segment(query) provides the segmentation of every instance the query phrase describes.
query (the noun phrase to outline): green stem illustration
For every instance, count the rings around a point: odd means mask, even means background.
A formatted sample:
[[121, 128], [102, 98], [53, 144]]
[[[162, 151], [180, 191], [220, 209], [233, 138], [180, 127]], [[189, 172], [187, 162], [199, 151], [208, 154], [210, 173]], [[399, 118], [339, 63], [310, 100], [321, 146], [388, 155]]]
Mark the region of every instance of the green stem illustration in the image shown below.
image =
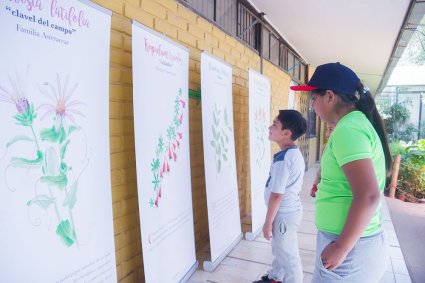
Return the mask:
[[32, 125], [31, 124], [30, 128], [32, 132], [36, 146], [38, 151], [40, 150], [39, 143], [38, 145], [38, 140]]

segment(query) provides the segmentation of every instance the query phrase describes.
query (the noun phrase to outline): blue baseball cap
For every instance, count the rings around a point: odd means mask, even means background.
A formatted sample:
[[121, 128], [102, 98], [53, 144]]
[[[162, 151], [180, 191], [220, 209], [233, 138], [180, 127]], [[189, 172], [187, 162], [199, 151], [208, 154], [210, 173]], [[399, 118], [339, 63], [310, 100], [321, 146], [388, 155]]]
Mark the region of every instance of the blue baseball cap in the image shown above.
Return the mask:
[[338, 63], [331, 63], [325, 64], [318, 66], [312, 76], [307, 85], [291, 86], [290, 89], [296, 91], [310, 91], [318, 89], [327, 90], [331, 90], [336, 93], [350, 95], [355, 95], [360, 80], [356, 74], [349, 68], [337, 62]]

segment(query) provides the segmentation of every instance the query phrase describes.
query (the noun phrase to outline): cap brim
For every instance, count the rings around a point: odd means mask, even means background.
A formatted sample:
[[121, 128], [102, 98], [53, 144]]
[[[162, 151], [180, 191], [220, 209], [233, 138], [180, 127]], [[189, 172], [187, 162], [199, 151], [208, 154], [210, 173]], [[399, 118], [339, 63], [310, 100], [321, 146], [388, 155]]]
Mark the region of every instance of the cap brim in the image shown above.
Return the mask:
[[317, 87], [306, 85], [301, 85], [297, 86], [291, 86], [290, 89], [296, 91], [311, 91], [317, 89]]

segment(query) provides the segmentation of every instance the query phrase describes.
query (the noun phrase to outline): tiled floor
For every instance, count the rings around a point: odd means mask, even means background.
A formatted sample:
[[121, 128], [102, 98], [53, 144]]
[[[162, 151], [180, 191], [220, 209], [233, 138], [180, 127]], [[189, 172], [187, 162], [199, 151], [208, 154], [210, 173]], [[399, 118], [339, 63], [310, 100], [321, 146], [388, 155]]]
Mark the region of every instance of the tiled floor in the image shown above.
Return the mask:
[[[207, 272], [202, 269], [203, 260], [209, 260], [209, 253], [207, 249], [203, 252], [198, 254], [199, 267], [189, 280], [190, 283], [247, 283], [259, 279], [270, 267], [273, 258], [271, 252], [271, 247], [270, 242], [266, 240], [260, 235], [253, 241], [241, 240], [236, 246], [224, 259], [213, 272]], [[317, 170], [317, 164], [306, 172], [301, 196], [304, 208], [304, 216], [298, 234], [300, 253], [302, 261], [304, 274], [304, 282], [311, 282], [314, 266], [315, 248], [315, 239], [316, 231], [314, 223], [314, 199], [309, 196], [309, 191]], [[400, 248], [386, 204], [383, 204], [383, 211], [385, 230], [389, 238], [391, 253], [391, 264], [388, 268], [384, 277], [380, 283], [406, 283], [411, 282]], [[250, 228], [248, 221], [243, 221], [243, 230], [246, 231]]]

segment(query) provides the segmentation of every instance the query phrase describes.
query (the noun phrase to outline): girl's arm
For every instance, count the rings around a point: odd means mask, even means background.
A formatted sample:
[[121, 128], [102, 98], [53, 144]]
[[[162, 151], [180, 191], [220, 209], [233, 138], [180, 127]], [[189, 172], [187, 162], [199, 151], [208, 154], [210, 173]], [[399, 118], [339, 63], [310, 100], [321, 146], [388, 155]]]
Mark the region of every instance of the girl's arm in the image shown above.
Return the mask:
[[379, 203], [381, 195], [372, 163], [371, 159], [362, 159], [350, 162], [342, 166], [342, 168], [347, 178], [353, 193], [353, 198], [345, 224], [340, 236], [337, 240], [326, 247], [322, 253], [322, 259], [324, 267], [330, 270], [334, 269], [340, 265], [344, 260], [349, 252], [354, 246], [369, 223]]

